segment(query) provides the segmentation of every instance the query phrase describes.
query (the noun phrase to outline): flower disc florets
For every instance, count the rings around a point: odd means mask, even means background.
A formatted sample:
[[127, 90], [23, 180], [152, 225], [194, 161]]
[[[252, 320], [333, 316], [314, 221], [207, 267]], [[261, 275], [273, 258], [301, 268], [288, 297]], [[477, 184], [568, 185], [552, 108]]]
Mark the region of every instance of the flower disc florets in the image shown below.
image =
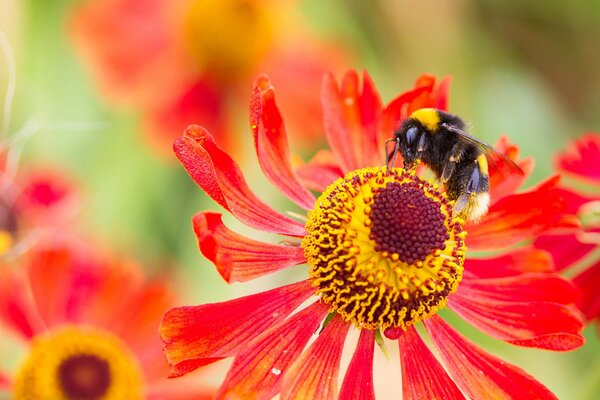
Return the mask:
[[345, 319], [365, 329], [399, 327], [403, 329], [433, 315], [445, 305], [448, 295], [456, 291], [462, 277], [464, 257], [466, 249], [461, 219], [453, 215], [452, 204], [437, 186], [401, 169], [388, 170], [382, 167], [356, 170], [339, 179], [327, 188], [316, 202], [315, 209], [309, 212], [306, 227], [308, 234], [303, 241], [304, 253], [311, 268], [310, 274], [322, 300]]

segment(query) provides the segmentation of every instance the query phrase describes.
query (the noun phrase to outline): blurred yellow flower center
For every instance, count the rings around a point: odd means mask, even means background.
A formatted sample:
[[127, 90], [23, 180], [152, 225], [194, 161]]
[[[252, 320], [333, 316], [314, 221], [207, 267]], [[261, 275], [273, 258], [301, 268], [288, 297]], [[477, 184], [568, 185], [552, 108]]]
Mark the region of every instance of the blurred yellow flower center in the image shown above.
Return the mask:
[[466, 248], [464, 240], [466, 233], [462, 229], [463, 220], [453, 215], [452, 204], [435, 185], [401, 169], [367, 168], [351, 172], [334, 182], [318, 199], [314, 210], [309, 212], [306, 227], [308, 234], [303, 241], [304, 253], [311, 268], [310, 275], [323, 301], [346, 320], [366, 329], [398, 327], [403, 329], [433, 315], [446, 304], [447, 296], [456, 291], [462, 276]]
[[14, 387], [14, 396], [15, 400], [28, 399], [41, 399], [64, 400], [80, 399], [91, 400], [122, 400], [142, 398], [142, 374], [135, 358], [121, 340], [110, 333], [76, 327], [65, 327], [34, 338], [28, 357], [16, 376]]
[[214, 77], [226, 79], [229, 81], [249, 72], [261, 59], [272, 44], [275, 30], [274, 23], [276, 15], [273, 15], [271, 3], [258, 0], [195, 0], [188, 12], [184, 28], [187, 46], [192, 56], [199, 64], [202, 70], [211, 73]]

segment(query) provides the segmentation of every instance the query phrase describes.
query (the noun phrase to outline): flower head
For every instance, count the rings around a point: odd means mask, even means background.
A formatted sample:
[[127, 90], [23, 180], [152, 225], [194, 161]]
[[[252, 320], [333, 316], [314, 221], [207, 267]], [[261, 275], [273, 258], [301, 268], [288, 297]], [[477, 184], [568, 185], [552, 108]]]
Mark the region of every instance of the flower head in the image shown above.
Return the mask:
[[[550, 272], [549, 255], [528, 245], [514, 251], [510, 246], [531, 240], [532, 235], [553, 228], [574, 225], [571, 216], [566, 213], [554, 177], [523, 193], [515, 193], [525, 176], [502, 177], [497, 171], [490, 171], [492, 205], [489, 213], [478, 225], [466, 224], [455, 213], [443, 189], [410, 171], [384, 168], [384, 142], [412, 111], [426, 106], [447, 110], [448, 78], [439, 83], [431, 76], [422, 76], [414, 87], [384, 106], [369, 76], [364, 74], [361, 87], [357, 73], [348, 72], [339, 86], [331, 76], [325, 77], [322, 93], [325, 134], [331, 150], [321, 150], [307, 163], [291, 163], [283, 119], [276, 104], [274, 90], [267, 77], [258, 78], [250, 109], [250, 123], [260, 167], [273, 184], [307, 214], [302, 222], [274, 210], [251, 191], [236, 163], [216, 145], [207, 130], [193, 125], [174, 144], [175, 152], [190, 175], [208, 195], [246, 225], [259, 230], [288, 236], [281, 244], [269, 244], [237, 234], [224, 225], [218, 212], [200, 212], [192, 220], [202, 253], [215, 264], [220, 274], [229, 282], [250, 280], [294, 265], [309, 264], [306, 280], [227, 302], [176, 308], [167, 313], [160, 329], [174, 377], [226, 357], [235, 357], [217, 398], [269, 398], [280, 392], [282, 398], [337, 398], [341, 351], [350, 326], [361, 331], [358, 343], [339, 390], [339, 398], [374, 398], [372, 371], [374, 341], [396, 340], [400, 349], [404, 398], [463, 398], [461, 392], [471, 398], [554, 398], [549, 390], [519, 368], [486, 353], [449, 326], [437, 313], [445, 306], [488, 335], [517, 345], [565, 351], [582, 345], [580, 316], [571, 306], [578, 293], [570, 282]], [[465, 250], [507, 250], [501, 256], [485, 259], [468, 259]], [[439, 353], [439, 362], [413, 326], [423, 323]], [[517, 148], [503, 139], [496, 148], [516, 158]], [[531, 170], [531, 160], [517, 162], [526, 173]], [[317, 331], [316, 339], [305, 349]]]
[[595, 253], [600, 247], [600, 133], [587, 133], [570, 145], [566, 152], [557, 155], [556, 163], [558, 171], [565, 175], [568, 179], [561, 189], [570, 212], [578, 216], [582, 226], [572, 230], [543, 235], [535, 240], [535, 246], [551, 253], [556, 267], [558, 271], [571, 270], [584, 267], [572, 280], [582, 291], [582, 296], [578, 304], [589, 321], [596, 320], [600, 317], [600, 297], [598, 293], [598, 286], [600, 282], [600, 261]]
[[240, 104], [236, 99], [246, 99], [245, 92], [237, 89], [262, 70], [270, 71], [287, 95], [284, 107], [293, 111], [290, 115], [291, 122], [303, 127], [305, 133], [298, 142], [309, 143], [320, 130], [320, 125], [305, 120], [304, 115], [318, 109], [318, 100], [307, 93], [317, 89], [324, 71], [334, 69], [340, 64], [339, 60], [347, 57], [334, 45], [325, 43], [309, 33], [296, 9], [298, 5], [297, 1], [267, 2], [260, 0], [182, 0], [178, 1], [158, 0], [102, 0], [84, 2], [74, 9], [70, 25], [70, 31], [76, 50], [91, 71], [105, 97], [114, 104], [132, 106], [141, 113], [144, 131], [152, 141], [159, 144], [161, 150], [167, 148], [186, 126], [199, 119], [225, 144], [232, 107], [235, 111]]
[[14, 337], [21, 355], [19, 364], [14, 369], [3, 365], [0, 370], [0, 388], [10, 391], [14, 399], [34, 399], [41, 398], [64, 399], [102, 398], [109, 399], [162, 398], [209, 398], [210, 391], [199, 383], [184, 382], [175, 389], [164, 377], [168, 367], [161, 353], [156, 331], [161, 315], [173, 302], [173, 296], [164, 284], [146, 281], [134, 262], [110, 259], [100, 255], [91, 248], [72, 243], [64, 242], [46, 246], [37, 245], [20, 259], [23, 264], [3, 265], [0, 271], [0, 326], [5, 338]]

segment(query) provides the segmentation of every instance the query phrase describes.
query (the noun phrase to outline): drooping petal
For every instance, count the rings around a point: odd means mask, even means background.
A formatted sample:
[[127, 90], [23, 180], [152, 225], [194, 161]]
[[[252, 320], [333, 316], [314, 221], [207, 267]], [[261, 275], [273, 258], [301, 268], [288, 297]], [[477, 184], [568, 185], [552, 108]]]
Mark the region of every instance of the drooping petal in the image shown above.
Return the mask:
[[297, 167], [297, 172], [304, 185], [310, 189], [320, 192], [326, 191], [324, 190], [339, 178], [343, 176], [343, 172], [337, 164], [333, 154], [329, 151], [321, 150], [307, 163]]
[[484, 351], [465, 338], [448, 325], [437, 315], [425, 321], [425, 325], [440, 355], [449, 374], [457, 385], [469, 398], [478, 399], [536, 399], [540, 400], [557, 398], [548, 389], [520, 368], [510, 364]]
[[268, 77], [263, 75], [257, 79], [253, 92], [250, 108], [250, 122], [253, 135], [255, 148], [261, 168], [265, 174], [276, 187], [298, 205], [306, 210], [312, 209], [316, 198], [299, 180], [291, 164], [287, 137], [283, 120], [275, 101], [275, 93]]
[[382, 157], [381, 149], [377, 149], [377, 121], [382, 107], [380, 97], [366, 71], [363, 75], [363, 85], [359, 90], [359, 78], [357, 72], [351, 70], [346, 73], [339, 87], [331, 74], [325, 76], [322, 89], [322, 100], [325, 135], [331, 149], [343, 170], [348, 171], [379, 163]]
[[575, 217], [566, 212], [564, 199], [561, 191], [556, 186], [560, 177], [556, 176], [548, 179], [532, 190], [506, 197], [491, 206], [487, 215], [478, 224], [471, 224], [467, 226], [468, 235], [466, 241], [470, 250], [485, 250], [502, 248], [510, 246], [552, 228], [570, 228], [579, 226]]
[[298, 399], [333, 400], [337, 399], [337, 383], [342, 350], [350, 323], [343, 321], [341, 317], [336, 316], [319, 335], [315, 341], [292, 365], [284, 375], [282, 385], [281, 400], [287, 400]]
[[339, 395], [339, 400], [375, 400], [375, 395], [373, 381], [373, 360], [374, 352], [375, 334], [373, 330], [362, 329], [358, 343], [351, 361], [346, 372]]
[[400, 335], [398, 339], [402, 372], [402, 398], [405, 400], [413, 400], [428, 399], [432, 400], [439, 399], [449, 400], [456, 399], [464, 399], [463, 395], [431, 352], [424, 343], [414, 328], [410, 327], [407, 331]]
[[316, 330], [328, 311], [328, 306], [319, 302], [316, 302], [295, 314], [288, 319], [265, 331], [250, 343], [247, 348], [237, 355], [216, 397], [218, 399], [270, 399], [281, 390], [281, 379], [292, 363], [297, 360], [309, 340]]
[[[561, 288], [566, 286], [566, 291], [574, 294], [568, 297], [573, 297], [578, 293], [568, 286], [568, 281], [560, 282], [558, 278], [544, 287], [543, 277], [538, 277], [537, 283], [534, 279], [527, 280], [532, 284], [532, 288], [527, 288], [524, 282], [520, 282], [517, 286], [522, 288], [523, 293], [519, 293], [516, 289], [510, 287], [510, 282], [516, 278], [491, 279], [488, 286], [480, 282], [477, 289], [471, 290], [467, 288], [457, 292], [449, 298], [448, 303], [450, 308], [476, 327], [491, 336], [520, 346], [541, 348], [558, 351], [572, 350], [582, 345], [584, 340], [580, 333], [583, 328], [583, 323], [580, 313], [573, 307], [555, 302], [535, 300], [546, 296], [553, 296], [549, 292], [554, 288]], [[555, 299], [568, 300], [560, 294], [554, 294]], [[513, 294], [514, 300], [504, 300]], [[482, 291], [487, 288], [489, 295]], [[497, 291], [499, 295], [493, 295]]]
[[501, 256], [490, 258], [480, 259], [470, 258], [465, 261], [465, 277], [492, 278], [497, 278], [507, 276], [519, 275], [523, 273], [550, 272], [554, 270], [554, 264], [551, 256], [547, 251], [535, 249], [530, 246], [526, 246], [515, 250]]
[[295, 265], [306, 263], [302, 246], [287, 246], [270, 244], [254, 240], [238, 234], [230, 230], [222, 223], [221, 214], [213, 212], [202, 212], [195, 215], [193, 219], [193, 227], [198, 240], [199, 247], [204, 256], [214, 263], [222, 277], [229, 283], [246, 281]]
[[600, 260], [593, 265], [587, 268], [581, 273], [574, 278], [574, 283], [582, 290], [582, 298], [579, 304], [582, 311], [587, 319], [590, 320], [600, 316], [600, 297], [599, 293], [600, 283]]
[[279, 213], [257, 198], [249, 188], [238, 165], [214, 143], [212, 136], [200, 126], [189, 126], [182, 137], [176, 140], [174, 144], [175, 153], [192, 178], [207, 194], [241, 221], [256, 229], [293, 236], [304, 236], [305, 232], [303, 224]]
[[[560, 271], [573, 265], [582, 259], [594, 249], [596, 245], [589, 243], [582, 243], [574, 232], [564, 234], [551, 234], [539, 236], [534, 242], [534, 246], [549, 252], [552, 256], [556, 269]], [[600, 228], [594, 232], [600, 234]]]
[[231, 301], [195, 306], [180, 307], [172, 309], [164, 316], [160, 329], [160, 335], [165, 344], [164, 350], [169, 361], [173, 368], [172, 374], [175, 376], [182, 375], [192, 370], [222, 358], [236, 355], [251, 340], [277, 322], [284, 319], [315, 291], [307, 280], [297, 283], [253, 295], [242, 297]]
[[558, 169], [575, 175], [581, 178], [600, 184], [600, 135], [596, 133], [588, 133], [570, 145], [565, 153], [558, 155], [557, 160]]

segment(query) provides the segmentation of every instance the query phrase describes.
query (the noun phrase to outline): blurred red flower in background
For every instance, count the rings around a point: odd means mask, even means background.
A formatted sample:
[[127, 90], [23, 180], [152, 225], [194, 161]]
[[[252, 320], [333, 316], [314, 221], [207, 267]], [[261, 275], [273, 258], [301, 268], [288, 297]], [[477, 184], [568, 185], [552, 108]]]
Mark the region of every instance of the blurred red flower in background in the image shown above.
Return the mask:
[[[161, 333], [174, 377], [221, 359], [235, 357], [216, 398], [269, 398], [281, 392], [281, 398], [337, 398], [341, 354], [350, 324], [360, 330], [360, 338], [341, 385], [339, 398], [374, 399], [372, 364], [375, 340], [397, 340], [401, 356], [403, 398], [555, 398], [552, 393], [523, 370], [485, 352], [451, 327], [436, 313], [445, 306], [486, 334], [515, 345], [567, 351], [583, 344], [581, 317], [572, 305], [579, 293], [569, 281], [552, 272], [548, 254], [529, 245], [516, 249], [511, 246], [531, 241], [533, 236], [547, 230], [575, 225], [553, 177], [524, 192], [515, 193], [526, 177], [519, 174], [504, 178], [498, 171], [490, 170], [492, 186], [490, 211], [478, 225], [467, 224], [452, 214], [452, 205], [438, 187], [398, 168], [389, 171], [384, 167], [383, 144], [400, 122], [413, 111], [426, 106], [447, 110], [449, 79], [437, 83], [433, 77], [422, 76], [414, 87], [385, 106], [367, 73], [361, 83], [356, 72], [347, 73], [339, 86], [330, 74], [325, 78], [322, 93], [325, 136], [331, 150], [321, 150], [308, 164], [291, 164], [286, 131], [269, 78], [262, 76], [254, 87], [250, 118], [256, 153], [264, 174], [285, 195], [307, 213], [302, 223], [260, 201], [247, 185], [239, 167], [204, 128], [192, 125], [174, 145], [176, 154], [194, 181], [214, 200], [248, 227], [288, 237], [280, 244], [265, 243], [236, 233], [224, 226], [219, 213], [207, 211], [195, 215], [193, 224], [202, 254], [213, 262], [226, 282], [247, 281], [296, 265], [309, 264], [309, 279], [227, 302], [174, 308], [163, 319]], [[505, 250], [499, 257], [465, 260], [466, 245], [472, 250]], [[422, 321], [439, 355], [438, 361], [414, 326]], [[516, 158], [517, 148], [503, 139], [497, 149]], [[532, 165], [530, 160], [516, 161], [528, 174]], [[315, 332], [320, 334], [305, 348]], [[324, 192], [317, 198], [312, 191]]]
[[157, 329], [161, 316], [173, 303], [173, 295], [163, 281], [147, 281], [138, 265], [130, 260], [109, 258], [100, 254], [96, 249], [71, 242], [54, 240], [52, 245], [45, 243], [33, 248], [14, 265], [4, 265], [0, 272], [0, 327], [5, 341], [10, 337], [6, 332], [11, 332], [21, 345], [23, 359], [17, 369], [0, 372], [0, 387], [11, 392], [15, 399], [27, 398], [78, 399], [88, 398], [127, 399], [139, 398], [162, 399], [211, 398], [209, 389], [195, 375], [180, 383], [166, 380], [168, 368], [161, 350]]
[[85, 61], [106, 97], [115, 104], [132, 106], [141, 111], [144, 129], [161, 149], [166, 149], [187, 125], [199, 120], [224, 143], [230, 139], [231, 108], [247, 102], [247, 91], [244, 84], [260, 71], [269, 71], [286, 100], [282, 106], [291, 123], [302, 128], [303, 135], [298, 137], [299, 144], [308, 143], [321, 133], [321, 127], [304, 116], [319, 111], [319, 101], [312, 94], [319, 87], [321, 76], [325, 71], [338, 69], [344, 56], [338, 46], [322, 42], [308, 32], [299, 15], [297, 1], [270, 2], [259, 0], [225, 0], [221, 1], [199, 0], [170, 1], [166, 0], [102, 0], [85, 2], [74, 9], [70, 27], [71, 36], [78, 52]]
[[551, 253], [557, 270], [575, 275], [573, 281], [582, 290], [583, 296], [578, 304], [588, 320], [597, 320], [600, 316], [600, 256], [597, 252], [600, 248], [600, 134], [589, 132], [570, 145], [566, 152], [557, 155], [556, 163], [558, 171], [571, 181], [567, 180], [561, 189], [569, 211], [578, 216], [581, 222], [581, 228], [569, 231], [543, 235], [535, 241], [535, 246]]
[[65, 174], [47, 167], [29, 167], [17, 171], [9, 162], [9, 150], [0, 154], [0, 259], [16, 257], [24, 252], [36, 242], [51, 234], [62, 226], [78, 212], [79, 198], [76, 186]]

